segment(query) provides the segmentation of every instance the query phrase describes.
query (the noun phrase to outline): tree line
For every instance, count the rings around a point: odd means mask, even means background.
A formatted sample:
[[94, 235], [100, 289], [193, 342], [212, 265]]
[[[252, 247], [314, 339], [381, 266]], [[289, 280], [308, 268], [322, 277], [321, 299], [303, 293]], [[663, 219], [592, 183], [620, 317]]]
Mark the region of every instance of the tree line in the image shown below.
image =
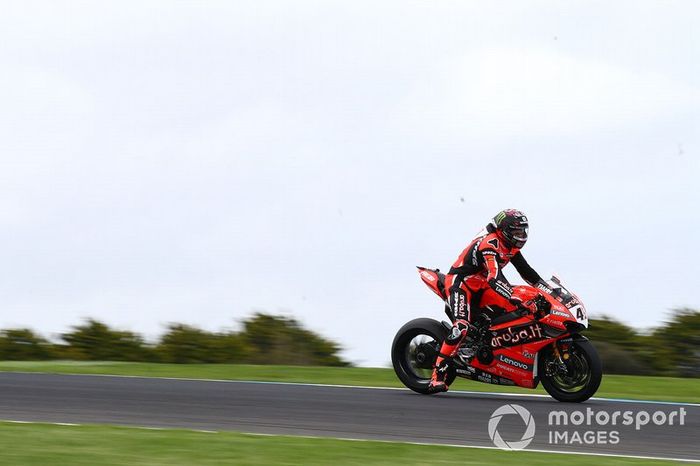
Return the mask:
[[590, 328], [583, 332], [593, 343], [603, 360], [603, 370], [607, 373], [643, 375], [656, 375], [694, 377], [700, 377], [700, 311], [687, 308], [681, 308], [673, 311], [669, 319], [660, 326], [645, 332], [641, 332], [614, 319], [606, 316], [590, 320]]
[[60, 359], [90, 361], [128, 361], [174, 363], [217, 363], [346, 366], [350, 364], [337, 355], [341, 349], [340, 345], [306, 329], [295, 319], [261, 313], [257, 313], [242, 322], [242, 329], [238, 331], [209, 332], [199, 328], [179, 323], [170, 324], [156, 343], [149, 343], [138, 333], [114, 329], [96, 319], [89, 319], [60, 335], [58, 342], [51, 342], [28, 328], [0, 330], [0, 360], [43, 360]]
[[[60, 359], [92, 361], [129, 361], [175, 363], [230, 363], [346, 366], [351, 365], [339, 356], [341, 345], [304, 328], [298, 321], [287, 317], [257, 313], [242, 322], [242, 329], [238, 331], [210, 332], [180, 323], [170, 324], [156, 343], [150, 343], [137, 333], [114, 329], [97, 320], [89, 319], [60, 336], [58, 342], [51, 342], [29, 329], [8, 329], [0, 331], [0, 360], [41, 360]], [[684, 376], [700, 377], [700, 311], [684, 308], [675, 310], [666, 322], [650, 331], [642, 332], [607, 316], [590, 320], [590, 328], [583, 332], [594, 343], [603, 361], [605, 373], [645, 375]]]

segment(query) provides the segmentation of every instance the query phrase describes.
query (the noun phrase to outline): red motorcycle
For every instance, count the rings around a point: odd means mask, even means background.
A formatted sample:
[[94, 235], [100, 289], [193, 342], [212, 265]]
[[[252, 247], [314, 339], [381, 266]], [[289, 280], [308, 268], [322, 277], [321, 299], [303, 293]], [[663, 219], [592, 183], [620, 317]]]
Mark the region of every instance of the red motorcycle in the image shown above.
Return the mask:
[[[581, 300], [567, 289], [556, 276], [548, 283], [553, 290], [551, 294], [529, 286], [515, 286], [513, 295], [524, 302], [533, 301], [537, 309], [536, 313], [517, 308], [509, 312], [494, 309], [487, 305], [482, 306], [484, 318], [470, 330], [470, 338], [458, 350], [446, 380], [449, 385], [458, 377], [499, 385], [513, 385], [535, 389], [541, 380], [546, 391], [555, 399], [566, 402], [582, 402], [593, 396], [601, 382], [602, 368], [599, 356], [590, 341], [579, 332], [588, 327], [588, 318]], [[418, 393], [429, 394], [428, 387], [434, 363], [441, 345], [453, 325], [427, 318], [418, 318], [407, 323], [397, 332], [392, 345], [392, 361], [395, 372], [405, 386]], [[445, 303], [445, 311], [452, 322], [454, 318], [447, 304], [447, 295], [444, 285], [445, 275], [438, 270], [418, 267], [421, 278]]]

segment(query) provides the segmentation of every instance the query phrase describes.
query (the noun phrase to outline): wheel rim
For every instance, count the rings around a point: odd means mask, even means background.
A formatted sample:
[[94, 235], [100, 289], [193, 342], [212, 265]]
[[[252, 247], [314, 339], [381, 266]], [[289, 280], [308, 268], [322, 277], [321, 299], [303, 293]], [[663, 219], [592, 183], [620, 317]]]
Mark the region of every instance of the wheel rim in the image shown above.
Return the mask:
[[427, 382], [431, 378], [433, 365], [438, 352], [438, 343], [432, 335], [424, 334], [418, 334], [411, 339], [405, 347], [403, 362], [404, 369], [416, 378]]
[[569, 358], [566, 362], [567, 372], [563, 373], [557, 370], [551, 377], [551, 380], [558, 390], [571, 394], [579, 392], [586, 388], [590, 382], [592, 377], [589, 362], [585, 355], [578, 351], [572, 345], [572, 351], [569, 351]]

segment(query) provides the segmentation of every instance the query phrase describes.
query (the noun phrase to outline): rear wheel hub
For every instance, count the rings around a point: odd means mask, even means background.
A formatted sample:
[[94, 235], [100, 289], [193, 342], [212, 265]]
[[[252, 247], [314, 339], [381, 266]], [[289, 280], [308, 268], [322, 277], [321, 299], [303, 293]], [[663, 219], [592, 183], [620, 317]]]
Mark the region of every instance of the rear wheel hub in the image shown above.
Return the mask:
[[437, 351], [434, 345], [430, 343], [423, 343], [417, 346], [415, 354], [415, 362], [417, 367], [424, 369], [432, 369], [435, 360], [437, 356]]

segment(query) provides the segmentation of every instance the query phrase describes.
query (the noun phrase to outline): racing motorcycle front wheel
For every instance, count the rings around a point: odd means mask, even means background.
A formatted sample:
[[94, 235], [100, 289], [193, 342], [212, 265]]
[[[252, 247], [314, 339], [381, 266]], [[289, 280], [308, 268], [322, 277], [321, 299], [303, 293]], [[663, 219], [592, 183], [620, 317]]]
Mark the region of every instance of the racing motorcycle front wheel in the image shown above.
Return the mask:
[[540, 351], [538, 365], [539, 377], [546, 391], [556, 400], [564, 402], [582, 402], [593, 396], [599, 387], [602, 377], [602, 365], [597, 352], [591, 342], [584, 338], [575, 340], [564, 350], [559, 350], [552, 345]]
[[[431, 378], [433, 367], [441, 345], [448, 333], [448, 328], [436, 320], [425, 318], [419, 318], [408, 322], [398, 331], [392, 344], [392, 364], [397, 375], [406, 387], [418, 393], [429, 394], [428, 387]], [[446, 381], [449, 386], [454, 380], [457, 374], [453, 372], [447, 375]]]

